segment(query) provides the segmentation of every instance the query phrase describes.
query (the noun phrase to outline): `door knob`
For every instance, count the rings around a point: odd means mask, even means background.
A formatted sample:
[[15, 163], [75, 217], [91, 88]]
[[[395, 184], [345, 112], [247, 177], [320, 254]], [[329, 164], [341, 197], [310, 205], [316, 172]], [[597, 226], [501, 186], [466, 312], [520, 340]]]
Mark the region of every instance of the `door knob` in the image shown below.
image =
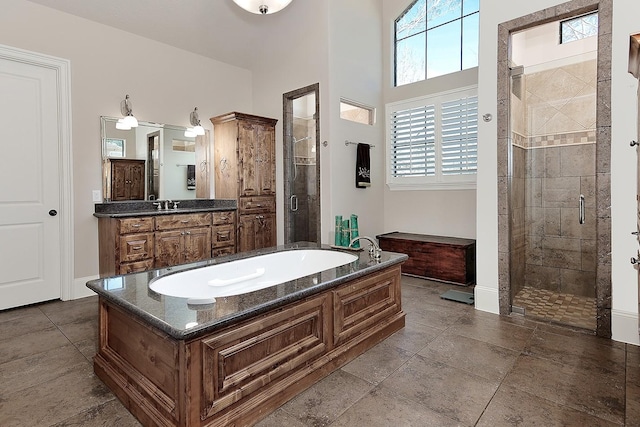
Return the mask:
[[55, 216], [57, 215], [57, 211], [55, 210], [51, 210], [47, 213], [51, 216]]

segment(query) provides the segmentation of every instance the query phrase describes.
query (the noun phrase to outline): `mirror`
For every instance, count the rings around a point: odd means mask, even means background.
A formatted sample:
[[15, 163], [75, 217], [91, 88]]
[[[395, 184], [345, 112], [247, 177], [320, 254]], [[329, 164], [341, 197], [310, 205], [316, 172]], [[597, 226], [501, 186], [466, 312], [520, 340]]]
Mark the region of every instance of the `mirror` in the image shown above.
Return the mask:
[[116, 129], [117, 118], [101, 116], [102, 172], [103, 202], [120, 201], [163, 200], [185, 200], [199, 198], [210, 198], [209, 167], [209, 137], [210, 133], [207, 129], [204, 136], [188, 137], [184, 135], [186, 127], [149, 122], [139, 121], [139, 126], [130, 130], [122, 130]]

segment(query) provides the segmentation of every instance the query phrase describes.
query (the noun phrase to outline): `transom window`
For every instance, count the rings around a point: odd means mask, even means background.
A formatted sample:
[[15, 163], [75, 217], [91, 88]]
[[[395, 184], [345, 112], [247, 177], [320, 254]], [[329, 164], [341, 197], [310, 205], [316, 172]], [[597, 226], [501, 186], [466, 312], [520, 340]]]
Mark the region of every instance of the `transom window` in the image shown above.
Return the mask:
[[589, 37], [598, 35], [598, 13], [597, 12], [566, 20], [560, 22], [560, 44], [583, 39]]
[[479, 0], [416, 0], [395, 20], [395, 85], [399, 86], [478, 66], [479, 10]]
[[386, 105], [387, 129], [387, 183], [391, 189], [404, 189], [474, 188], [477, 169], [477, 86], [426, 97]]

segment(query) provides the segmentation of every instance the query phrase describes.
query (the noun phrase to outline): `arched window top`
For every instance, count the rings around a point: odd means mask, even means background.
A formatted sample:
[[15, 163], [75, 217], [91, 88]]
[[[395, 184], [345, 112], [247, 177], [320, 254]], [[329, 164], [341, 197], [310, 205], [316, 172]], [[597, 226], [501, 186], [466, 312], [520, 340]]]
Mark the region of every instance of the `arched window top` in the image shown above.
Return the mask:
[[479, 4], [479, 0], [415, 0], [395, 21], [395, 85], [398, 86], [474, 67], [478, 65]]

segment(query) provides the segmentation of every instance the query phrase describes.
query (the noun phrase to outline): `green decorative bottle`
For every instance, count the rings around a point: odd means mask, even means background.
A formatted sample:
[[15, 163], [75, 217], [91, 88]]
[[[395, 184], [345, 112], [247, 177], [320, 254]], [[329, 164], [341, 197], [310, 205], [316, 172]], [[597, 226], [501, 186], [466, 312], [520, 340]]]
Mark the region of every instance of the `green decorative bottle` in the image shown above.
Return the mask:
[[340, 215], [336, 215], [335, 218], [335, 231], [334, 244], [337, 246], [342, 246], [342, 216]]
[[350, 242], [350, 223], [349, 219], [347, 219], [342, 221], [342, 231], [341, 246], [346, 247], [348, 247]]
[[[358, 224], [358, 216], [354, 214], [351, 214], [350, 221], [351, 228], [350, 239], [352, 240], [357, 237], [359, 237]], [[355, 241], [352, 247], [355, 248], [360, 248], [360, 241]]]

